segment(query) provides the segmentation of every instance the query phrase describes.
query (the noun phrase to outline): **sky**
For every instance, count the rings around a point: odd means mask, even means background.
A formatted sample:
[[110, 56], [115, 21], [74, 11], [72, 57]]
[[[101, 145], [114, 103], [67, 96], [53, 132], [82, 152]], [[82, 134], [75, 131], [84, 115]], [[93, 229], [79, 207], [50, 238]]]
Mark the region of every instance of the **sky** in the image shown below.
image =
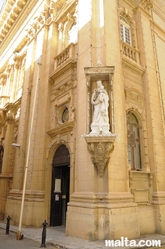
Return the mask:
[[3, 4], [4, 0], [0, 0], [0, 11], [1, 9], [1, 8]]

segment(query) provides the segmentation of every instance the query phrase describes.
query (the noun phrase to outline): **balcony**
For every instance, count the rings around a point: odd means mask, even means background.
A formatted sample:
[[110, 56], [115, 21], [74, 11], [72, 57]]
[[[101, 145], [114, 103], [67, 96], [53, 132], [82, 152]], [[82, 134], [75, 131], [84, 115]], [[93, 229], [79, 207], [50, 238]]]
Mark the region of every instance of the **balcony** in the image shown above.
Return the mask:
[[70, 63], [68, 62], [73, 62], [73, 63], [75, 62], [77, 57], [76, 52], [76, 46], [77, 44], [72, 43], [67, 47], [59, 54], [54, 58], [54, 71], [59, 69], [63, 67], [68, 64]]
[[139, 58], [139, 52], [137, 48], [134, 48], [128, 44], [122, 41], [122, 46], [121, 50], [122, 50], [123, 57], [128, 59], [134, 62], [139, 64], [140, 63]]

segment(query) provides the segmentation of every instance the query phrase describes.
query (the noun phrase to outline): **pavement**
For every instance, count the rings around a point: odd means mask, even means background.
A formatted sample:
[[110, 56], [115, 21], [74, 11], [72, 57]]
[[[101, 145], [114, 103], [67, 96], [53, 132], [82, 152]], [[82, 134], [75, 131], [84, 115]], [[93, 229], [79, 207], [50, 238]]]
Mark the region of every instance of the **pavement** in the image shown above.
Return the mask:
[[[56, 249], [104, 249], [109, 247], [111, 249], [116, 248], [114, 249], [121, 248], [121, 247], [111, 247], [110, 246], [106, 247], [105, 245], [105, 241], [90, 241], [78, 238], [71, 236], [67, 236], [65, 233], [65, 229], [64, 225], [59, 227], [47, 227], [46, 230], [46, 245], [49, 244], [53, 245]], [[25, 228], [23, 227], [21, 232], [24, 236], [24, 238], [30, 239], [38, 242], [41, 243], [42, 233], [42, 228], [28, 228], [30, 227]], [[153, 240], [151, 239], [157, 240], [161, 240], [161, 248], [165, 248], [165, 235], [155, 234], [151, 234], [143, 236], [140, 239], [147, 240]], [[10, 230], [8, 231], [16, 233], [18, 232], [18, 226], [10, 225]], [[6, 230], [6, 224], [2, 221], [0, 221], [0, 228]], [[123, 248], [127, 248], [129, 247], [122, 246], [122, 247]], [[138, 242], [140, 240], [139, 239], [135, 240]], [[155, 248], [157, 247], [153, 247], [151, 248]]]
[[[0, 228], [0, 248], [3, 249], [36, 249], [40, 248], [41, 244], [41, 241], [40, 243], [36, 241], [29, 239], [25, 238], [22, 240], [16, 240], [16, 234], [12, 232], [6, 235], [6, 231], [4, 229]], [[52, 245], [48, 244], [46, 245], [47, 249], [54, 249], [56, 248]]]

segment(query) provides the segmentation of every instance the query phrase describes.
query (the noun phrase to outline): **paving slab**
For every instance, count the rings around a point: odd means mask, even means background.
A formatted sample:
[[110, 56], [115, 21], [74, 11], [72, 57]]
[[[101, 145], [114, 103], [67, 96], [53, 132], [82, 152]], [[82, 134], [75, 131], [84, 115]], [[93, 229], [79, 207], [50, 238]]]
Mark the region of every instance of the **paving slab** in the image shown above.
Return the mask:
[[[55, 248], [64, 249], [105, 249], [109, 248], [113, 249], [117, 248], [121, 248], [121, 247], [117, 246], [116, 247], [110, 246], [105, 247], [105, 241], [91, 241], [71, 236], [67, 236], [65, 233], [65, 229], [64, 225], [59, 227], [47, 227], [46, 232], [46, 244], [48, 243], [54, 245]], [[26, 227], [28, 228], [22, 227], [22, 232], [25, 238], [31, 239], [40, 243], [41, 243], [42, 231], [42, 227], [40, 228]], [[157, 234], [150, 234], [142, 236], [138, 239], [136, 239], [136, 243], [137, 242], [142, 239], [146, 241], [147, 240], [161, 240], [161, 248], [165, 248], [165, 235]], [[10, 225], [10, 231], [13, 232], [17, 233], [18, 231], [18, 226]], [[6, 224], [2, 221], [0, 221], [0, 228], [6, 229]], [[122, 245], [122, 249], [123, 248], [129, 248]], [[145, 248], [147, 247], [142, 247]]]

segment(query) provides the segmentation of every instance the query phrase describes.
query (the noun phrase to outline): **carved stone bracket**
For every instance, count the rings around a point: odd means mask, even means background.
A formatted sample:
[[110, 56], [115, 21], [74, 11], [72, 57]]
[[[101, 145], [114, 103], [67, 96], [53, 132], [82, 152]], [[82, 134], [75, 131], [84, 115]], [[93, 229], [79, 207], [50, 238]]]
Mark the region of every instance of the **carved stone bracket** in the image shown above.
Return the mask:
[[100, 136], [96, 136], [84, 135], [84, 137], [87, 143], [87, 147], [90, 154], [91, 154], [91, 158], [92, 162], [97, 169], [98, 171], [99, 176], [102, 177], [106, 166], [108, 165], [110, 157], [110, 153], [113, 151], [114, 147], [114, 140], [115, 142], [116, 135], [112, 135], [108, 137]]

